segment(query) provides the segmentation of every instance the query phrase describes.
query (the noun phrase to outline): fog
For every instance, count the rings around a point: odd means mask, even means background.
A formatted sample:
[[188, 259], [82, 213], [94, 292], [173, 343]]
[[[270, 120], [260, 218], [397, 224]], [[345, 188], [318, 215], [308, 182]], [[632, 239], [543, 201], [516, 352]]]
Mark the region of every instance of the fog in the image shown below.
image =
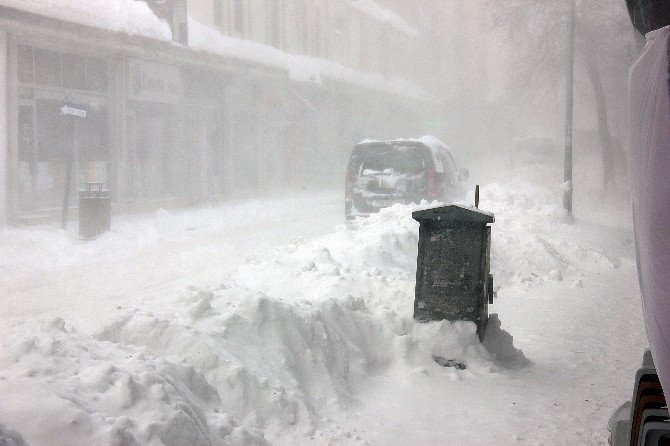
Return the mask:
[[[565, 0], [0, 0], [0, 399], [0, 444], [62, 445], [475, 444], [605, 444], [608, 417], [630, 394], [630, 385], [647, 342], [638, 298], [629, 186], [628, 72], [644, 41], [632, 28], [624, 0], [576, 1]], [[471, 218], [488, 221], [476, 262], [454, 255], [463, 265], [480, 264], [474, 288], [488, 294], [476, 307], [484, 318], [446, 317], [427, 322], [414, 317], [420, 230], [413, 212], [452, 205]], [[469, 273], [430, 283], [465, 283]], [[568, 195], [575, 208], [564, 209]]]
[[[474, 167], [522, 162], [529, 156], [560, 167], [565, 138], [566, 72], [570, 55], [568, 39], [569, 2], [412, 2], [337, 2], [328, 11], [316, 4], [302, 10], [296, 5], [243, 7], [225, 2], [213, 17], [203, 1], [187, 5], [188, 21], [178, 6], [149, 8], [133, 1], [134, 20], [101, 2], [97, 10], [63, 0], [61, 9], [32, 1], [21, 6], [28, 11], [151, 38], [132, 44], [98, 33], [87, 51], [112, 53], [111, 58], [93, 58], [16, 42], [19, 87], [11, 93], [19, 103], [15, 136], [17, 174], [5, 173], [10, 189], [4, 219], [16, 222], [61, 206], [68, 158], [74, 162], [72, 202], [85, 181], [104, 182], [118, 208], [204, 205], [223, 199], [281, 188], [341, 187], [352, 146], [365, 139], [386, 140], [434, 135], [448, 145], [459, 166]], [[577, 1], [574, 49], [574, 148], [577, 171], [597, 172], [603, 189], [626, 182], [626, 73], [636, 52], [635, 39], [623, 2], [608, 1], [595, 6]], [[161, 17], [171, 22], [175, 40], [187, 38], [191, 53], [150, 42], [170, 40], [171, 31]], [[58, 114], [65, 103], [88, 111], [88, 119]], [[127, 54], [162, 53], [156, 61]], [[236, 14], [245, 17], [243, 24], [232, 26]], [[190, 31], [185, 38], [175, 31], [181, 26]], [[116, 14], [115, 21], [105, 22], [105, 13]], [[550, 151], [539, 157], [527, 152]]]

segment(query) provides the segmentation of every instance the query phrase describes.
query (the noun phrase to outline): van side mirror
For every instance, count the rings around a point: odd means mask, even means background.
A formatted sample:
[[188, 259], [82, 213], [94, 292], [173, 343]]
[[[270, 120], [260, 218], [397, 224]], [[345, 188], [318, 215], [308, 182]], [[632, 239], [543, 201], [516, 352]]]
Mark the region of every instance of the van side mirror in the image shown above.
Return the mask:
[[469, 170], [466, 168], [461, 168], [459, 171], [459, 180], [462, 181], [467, 180], [469, 177]]

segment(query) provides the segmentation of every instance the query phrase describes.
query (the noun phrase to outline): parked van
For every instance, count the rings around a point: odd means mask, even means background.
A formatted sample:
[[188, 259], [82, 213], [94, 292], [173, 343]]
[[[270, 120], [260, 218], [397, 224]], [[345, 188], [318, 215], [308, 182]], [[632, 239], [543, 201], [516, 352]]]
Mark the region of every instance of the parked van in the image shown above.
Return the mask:
[[417, 203], [423, 200], [451, 201], [463, 196], [462, 182], [468, 178], [469, 172], [464, 168], [458, 170], [451, 154], [445, 144], [430, 135], [417, 139], [400, 139], [388, 141], [364, 141], [355, 146], [350, 157], [345, 184], [345, 215], [348, 220], [360, 216], [365, 216], [397, 203]]

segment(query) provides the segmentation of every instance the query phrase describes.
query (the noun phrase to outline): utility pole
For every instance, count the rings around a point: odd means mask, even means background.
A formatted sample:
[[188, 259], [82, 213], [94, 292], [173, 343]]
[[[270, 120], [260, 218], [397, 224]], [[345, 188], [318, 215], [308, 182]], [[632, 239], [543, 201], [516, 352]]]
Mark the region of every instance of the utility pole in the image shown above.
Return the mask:
[[564, 197], [564, 207], [567, 212], [567, 217], [569, 222], [574, 221], [573, 210], [573, 171], [572, 167], [573, 149], [573, 104], [574, 66], [574, 45], [575, 23], [575, 0], [568, 0], [570, 4], [570, 9], [568, 27], [568, 59], [566, 77], [566, 108], [565, 133], [564, 182], [565, 186]]

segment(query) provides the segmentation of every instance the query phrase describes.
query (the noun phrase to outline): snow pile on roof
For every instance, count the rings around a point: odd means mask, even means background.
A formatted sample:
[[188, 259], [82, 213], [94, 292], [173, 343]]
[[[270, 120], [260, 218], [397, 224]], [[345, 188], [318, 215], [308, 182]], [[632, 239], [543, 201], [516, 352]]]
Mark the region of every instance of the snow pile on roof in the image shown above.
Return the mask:
[[364, 73], [329, 60], [316, 58], [304, 55], [290, 54], [270, 46], [248, 40], [244, 40], [223, 35], [216, 30], [203, 25], [189, 17], [189, 46], [194, 49], [286, 70], [291, 80], [321, 84], [324, 78], [339, 82], [349, 83], [363, 88], [390, 93], [399, 96], [428, 101], [432, 100], [430, 96], [418, 86], [407, 80], [395, 78], [387, 78], [377, 73]]
[[[385, 92], [404, 97], [428, 101], [432, 98], [424, 91], [410, 81], [396, 78], [390, 79], [376, 73], [364, 73], [325, 59], [319, 59], [303, 55], [289, 54], [270, 46], [250, 41], [225, 36], [213, 29], [205, 26], [189, 17], [188, 21], [189, 33], [189, 46], [194, 49], [286, 70], [291, 80], [321, 84], [323, 77], [335, 81], [349, 83], [363, 88]], [[131, 0], [89, 0], [85, 1], [73, 0], [0, 0], [1, 5], [57, 19], [68, 21], [111, 31], [146, 37], [167, 42], [171, 42], [171, 31], [167, 22], [159, 19], [143, 1]], [[377, 6], [378, 10], [365, 2], [362, 8], [369, 11], [376, 11], [376, 15], [394, 23], [398, 22], [399, 18], [393, 19], [393, 13]]]
[[72, 22], [116, 32], [121, 32], [131, 35], [136, 35], [164, 41], [171, 41], [172, 35], [168, 23], [159, 19], [151, 10], [145, 2], [134, 0], [85, 0], [0, 0], [1, 5], [48, 17]]
[[438, 155], [441, 150], [445, 149], [449, 151], [447, 145], [434, 136], [430, 135], [426, 135], [418, 139], [410, 138], [398, 138], [394, 140], [387, 141], [367, 139], [362, 140], [359, 144], [364, 144], [385, 143], [393, 141], [404, 142], [418, 142], [426, 145], [430, 149], [435, 167], [438, 172], [444, 172], [444, 167], [440, 157]]
[[415, 37], [420, 34], [418, 30], [412, 26], [390, 9], [383, 6], [372, 0], [350, 0], [349, 2], [352, 6], [380, 23], [388, 24], [400, 30], [410, 36]]

